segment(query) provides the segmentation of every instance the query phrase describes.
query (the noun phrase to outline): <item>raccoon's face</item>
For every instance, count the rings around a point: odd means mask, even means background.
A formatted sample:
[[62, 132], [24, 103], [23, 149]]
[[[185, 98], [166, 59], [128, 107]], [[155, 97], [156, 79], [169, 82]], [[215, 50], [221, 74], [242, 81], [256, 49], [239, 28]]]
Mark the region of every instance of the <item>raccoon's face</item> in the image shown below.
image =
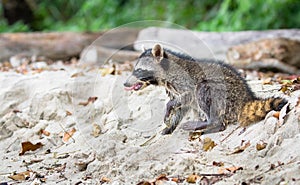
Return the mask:
[[157, 44], [151, 49], [147, 50], [143, 53], [142, 53], [137, 62], [135, 66], [131, 76], [128, 78], [124, 84], [125, 88], [125, 90], [133, 90], [137, 91], [142, 89], [146, 87], [151, 84], [154, 85], [158, 85], [158, 81], [157, 77], [158, 72], [161, 71], [160, 61], [163, 59], [164, 52], [162, 46], [158, 44]]

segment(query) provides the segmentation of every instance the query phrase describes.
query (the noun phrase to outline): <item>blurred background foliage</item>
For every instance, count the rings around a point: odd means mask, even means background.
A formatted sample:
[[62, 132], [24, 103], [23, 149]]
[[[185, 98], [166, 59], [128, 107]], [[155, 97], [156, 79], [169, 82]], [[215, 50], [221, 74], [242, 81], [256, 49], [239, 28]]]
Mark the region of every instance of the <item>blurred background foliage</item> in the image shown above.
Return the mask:
[[96, 31], [113, 28], [133, 21], [150, 20], [157, 20], [168, 21], [185, 27], [189, 29], [205, 31], [228, 31], [251, 30], [279, 29], [284, 28], [300, 28], [300, 0], [163, 0], [155, 0], [151, 1], [141, 0], [44, 0], [1, 0], [0, 9], [0, 32], [41, 31]]

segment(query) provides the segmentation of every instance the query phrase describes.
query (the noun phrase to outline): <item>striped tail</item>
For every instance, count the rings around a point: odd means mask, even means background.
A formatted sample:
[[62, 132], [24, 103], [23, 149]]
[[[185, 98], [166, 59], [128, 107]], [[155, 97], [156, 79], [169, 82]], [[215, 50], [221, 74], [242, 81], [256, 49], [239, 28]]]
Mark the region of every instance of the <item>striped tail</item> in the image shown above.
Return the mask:
[[280, 111], [283, 107], [288, 102], [286, 99], [282, 98], [276, 98], [272, 97], [272, 98], [263, 99], [259, 99], [247, 102], [243, 107], [238, 119], [239, 122], [241, 126], [245, 127], [253, 123], [263, 120], [268, 113], [273, 110], [278, 111]]

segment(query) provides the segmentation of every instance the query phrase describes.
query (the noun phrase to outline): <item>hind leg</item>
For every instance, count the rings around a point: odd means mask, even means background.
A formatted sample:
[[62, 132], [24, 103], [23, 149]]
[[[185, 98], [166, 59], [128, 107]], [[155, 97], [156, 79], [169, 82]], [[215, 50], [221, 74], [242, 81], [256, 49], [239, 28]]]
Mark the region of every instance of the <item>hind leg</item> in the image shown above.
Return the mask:
[[213, 123], [206, 121], [205, 122], [201, 121], [190, 121], [183, 123], [182, 129], [188, 131], [195, 131], [199, 130], [204, 134], [214, 133], [222, 131], [226, 129], [226, 127], [225, 125], [218, 122], [214, 123]]
[[[203, 134], [213, 133], [225, 130], [227, 124], [225, 117], [227, 108], [226, 105], [226, 88], [223, 83], [206, 82], [202, 82], [197, 89], [198, 104], [200, 109], [206, 114], [206, 121], [202, 121], [198, 119], [193, 121], [189, 121], [183, 124], [183, 129], [191, 131], [200, 130], [204, 133]], [[201, 113], [199, 110], [198, 112], [200, 115]]]

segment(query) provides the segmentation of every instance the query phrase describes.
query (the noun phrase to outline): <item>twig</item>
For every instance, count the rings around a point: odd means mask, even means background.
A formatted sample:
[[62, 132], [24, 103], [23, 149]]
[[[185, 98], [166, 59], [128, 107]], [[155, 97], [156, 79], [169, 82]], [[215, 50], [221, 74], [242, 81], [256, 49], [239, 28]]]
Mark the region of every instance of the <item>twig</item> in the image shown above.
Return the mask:
[[240, 128], [240, 126], [237, 127], [229, 133], [226, 137], [221, 140], [222, 143], [224, 141], [233, 134], [236, 130]]

